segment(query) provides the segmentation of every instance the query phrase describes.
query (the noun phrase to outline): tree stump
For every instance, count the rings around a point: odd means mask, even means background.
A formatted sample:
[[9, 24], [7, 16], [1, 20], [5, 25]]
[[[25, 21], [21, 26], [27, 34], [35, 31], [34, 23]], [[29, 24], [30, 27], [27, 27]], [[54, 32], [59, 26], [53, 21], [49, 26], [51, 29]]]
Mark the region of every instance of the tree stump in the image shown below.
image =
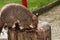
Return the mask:
[[9, 34], [8, 40], [51, 40], [51, 27], [45, 27], [47, 28], [41, 27], [41, 29], [39, 30], [27, 30], [22, 32], [18, 30], [17, 31], [15, 30], [9, 29], [8, 36]]

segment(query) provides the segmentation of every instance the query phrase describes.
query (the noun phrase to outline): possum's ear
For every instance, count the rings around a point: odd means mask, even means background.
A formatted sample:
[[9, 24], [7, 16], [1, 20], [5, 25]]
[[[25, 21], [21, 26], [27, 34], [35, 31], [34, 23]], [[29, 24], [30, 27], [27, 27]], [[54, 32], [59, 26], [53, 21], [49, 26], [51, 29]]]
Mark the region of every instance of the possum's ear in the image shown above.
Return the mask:
[[38, 13], [34, 14], [38, 17], [39, 14]]

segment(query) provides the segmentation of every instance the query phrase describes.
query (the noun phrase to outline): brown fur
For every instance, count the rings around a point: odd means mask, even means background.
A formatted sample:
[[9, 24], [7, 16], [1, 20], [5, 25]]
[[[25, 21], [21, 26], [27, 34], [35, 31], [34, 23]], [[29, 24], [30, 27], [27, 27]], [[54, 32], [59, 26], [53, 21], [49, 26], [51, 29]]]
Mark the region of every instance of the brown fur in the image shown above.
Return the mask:
[[1, 19], [1, 16], [0, 19], [0, 32], [1, 32], [4, 25], [4, 24]]
[[[8, 4], [4, 6], [1, 11], [1, 19], [3, 23], [1, 26], [1, 22], [0, 25], [1, 27], [3, 24], [7, 24], [8, 27], [12, 27], [13, 24], [17, 22], [19, 23], [19, 25], [24, 27], [25, 28], [29, 28], [31, 26], [28, 26], [32, 24], [34, 29], [35, 28], [37, 27], [37, 19], [36, 15], [35, 15], [28, 10], [28, 9], [23, 6], [19, 4]], [[0, 29], [1, 29], [1, 28], [0, 27]]]

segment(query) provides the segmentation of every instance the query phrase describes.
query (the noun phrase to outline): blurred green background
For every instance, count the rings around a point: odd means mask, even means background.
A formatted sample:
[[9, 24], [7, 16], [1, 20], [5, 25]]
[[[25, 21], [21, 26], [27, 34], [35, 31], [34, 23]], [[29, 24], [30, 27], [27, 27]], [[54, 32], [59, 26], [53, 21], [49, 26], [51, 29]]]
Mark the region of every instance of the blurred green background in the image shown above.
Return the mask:
[[[56, 0], [27, 0], [28, 5], [28, 9], [32, 11], [33, 10], [38, 8], [39, 7], [44, 6], [42, 5], [47, 5], [47, 4], [52, 2]], [[0, 10], [5, 4], [10, 3], [17, 3], [22, 4], [22, 0], [0, 0]]]

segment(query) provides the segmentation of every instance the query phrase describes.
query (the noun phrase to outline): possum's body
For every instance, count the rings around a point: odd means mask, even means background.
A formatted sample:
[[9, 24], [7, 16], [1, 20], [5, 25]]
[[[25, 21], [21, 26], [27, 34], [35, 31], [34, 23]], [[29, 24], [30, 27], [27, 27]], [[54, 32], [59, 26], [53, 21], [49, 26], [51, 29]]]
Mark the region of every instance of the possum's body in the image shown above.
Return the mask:
[[17, 22], [19, 23], [19, 25], [24, 27], [25, 28], [29, 28], [29, 25], [33, 25], [35, 27], [33, 27], [34, 29], [37, 25], [37, 17], [28, 10], [28, 9], [21, 5], [17, 4], [13, 4], [15, 3], [11, 4], [8, 4], [3, 7], [1, 11], [1, 19], [3, 23], [4, 25], [5, 23], [8, 27], [12, 27], [13, 24]]

